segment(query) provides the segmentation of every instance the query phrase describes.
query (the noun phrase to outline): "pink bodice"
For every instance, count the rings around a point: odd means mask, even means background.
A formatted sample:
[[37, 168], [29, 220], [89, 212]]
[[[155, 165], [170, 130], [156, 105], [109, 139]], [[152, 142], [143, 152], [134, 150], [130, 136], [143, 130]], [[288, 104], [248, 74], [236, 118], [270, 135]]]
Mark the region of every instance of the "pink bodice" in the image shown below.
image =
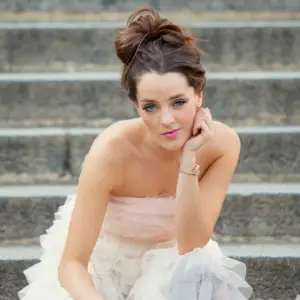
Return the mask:
[[174, 205], [175, 197], [168, 195], [160, 195], [162, 196], [140, 198], [112, 196], [110, 200], [102, 227], [102, 232], [128, 239], [159, 242], [172, 239], [174, 230]]

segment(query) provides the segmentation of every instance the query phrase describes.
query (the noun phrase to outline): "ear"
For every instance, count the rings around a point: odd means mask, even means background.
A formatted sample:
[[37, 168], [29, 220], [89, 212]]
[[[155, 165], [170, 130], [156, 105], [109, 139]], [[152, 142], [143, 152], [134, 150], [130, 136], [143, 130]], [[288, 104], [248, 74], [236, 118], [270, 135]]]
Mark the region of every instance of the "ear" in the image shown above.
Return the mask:
[[135, 101], [134, 104], [136, 111], [136, 112], [140, 117], [140, 112], [139, 105], [137, 101]]
[[202, 105], [203, 95], [202, 91], [198, 91], [200, 92], [196, 92], [196, 103], [197, 107], [200, 107]]

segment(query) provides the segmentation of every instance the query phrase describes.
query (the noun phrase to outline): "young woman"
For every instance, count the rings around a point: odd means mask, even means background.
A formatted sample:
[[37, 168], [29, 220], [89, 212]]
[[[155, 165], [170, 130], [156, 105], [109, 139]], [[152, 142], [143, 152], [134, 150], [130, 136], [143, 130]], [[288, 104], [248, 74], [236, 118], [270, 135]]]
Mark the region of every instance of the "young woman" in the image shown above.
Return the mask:
[[41, 262], [24, 271], [30, 284], [18, 293], [22, 300], [65, 300], [69, 299], [84, 300], [202, 300], [241, 300], [250, 298], [253, 289], [245, 281], [246, 268], [244, 264], [223, 255], [217, 243], [211, 239], [225, 196], [238, 161], [240, 150], [240, 141], [236, 132], [222, 123], [213, 121], [210, 111], [202, 106], [202, 94], [205, 84], [205, 72], [200, 63], [200, 50], [195, 47], [193, 38], [168, 20], [161, 18], [153, 9], [140, 9], [129, 17], [127, 29], [120, 32], [115, 42], [117, 54], [124, 64], [122, 82], [137, 110], [139, 118], [117, 122], [106, 129], [96, 138], [83, 164], [76, 196], [70, 196], [58, 212], [54, 224], [40, 240], [44, 251]]

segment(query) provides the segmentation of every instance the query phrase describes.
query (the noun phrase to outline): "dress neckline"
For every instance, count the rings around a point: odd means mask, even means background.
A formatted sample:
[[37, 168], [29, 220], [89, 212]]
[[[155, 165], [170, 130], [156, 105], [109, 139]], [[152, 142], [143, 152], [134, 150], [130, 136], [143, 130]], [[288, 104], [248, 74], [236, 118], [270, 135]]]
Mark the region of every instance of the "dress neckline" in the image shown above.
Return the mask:
[[175, 197], [175, 195], [173, 194], [166, 193], [163, 193], [152, 196], [137, 197], [125, 196], [120, 196], [112, 194], [111, 195], [112, 198], [117, 199], [129, 199], [140, 200], [157, 199], [167, 199], [165, 198], [174, 199]]

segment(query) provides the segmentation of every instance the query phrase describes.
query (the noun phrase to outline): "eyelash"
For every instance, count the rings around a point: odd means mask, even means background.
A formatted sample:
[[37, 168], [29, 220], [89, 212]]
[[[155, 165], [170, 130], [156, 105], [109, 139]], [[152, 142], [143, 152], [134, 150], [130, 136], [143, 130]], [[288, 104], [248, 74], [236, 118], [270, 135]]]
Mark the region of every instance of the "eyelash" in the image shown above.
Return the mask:
[[[152, 112], [154, 111], [149, 111], [148, 109], [149, 107], [153, 107], [156, 105], [152, 104], [149, 104], [151, 105], [145, 105], [147, 106], [143, 107], [143, 111], [144, 110], [148, 112]], [[178, 100], [173, 103], [174, 104], [181, 103], [180, 107], [181, 106], [184, 105], [187, 101], [185, 100]]]

